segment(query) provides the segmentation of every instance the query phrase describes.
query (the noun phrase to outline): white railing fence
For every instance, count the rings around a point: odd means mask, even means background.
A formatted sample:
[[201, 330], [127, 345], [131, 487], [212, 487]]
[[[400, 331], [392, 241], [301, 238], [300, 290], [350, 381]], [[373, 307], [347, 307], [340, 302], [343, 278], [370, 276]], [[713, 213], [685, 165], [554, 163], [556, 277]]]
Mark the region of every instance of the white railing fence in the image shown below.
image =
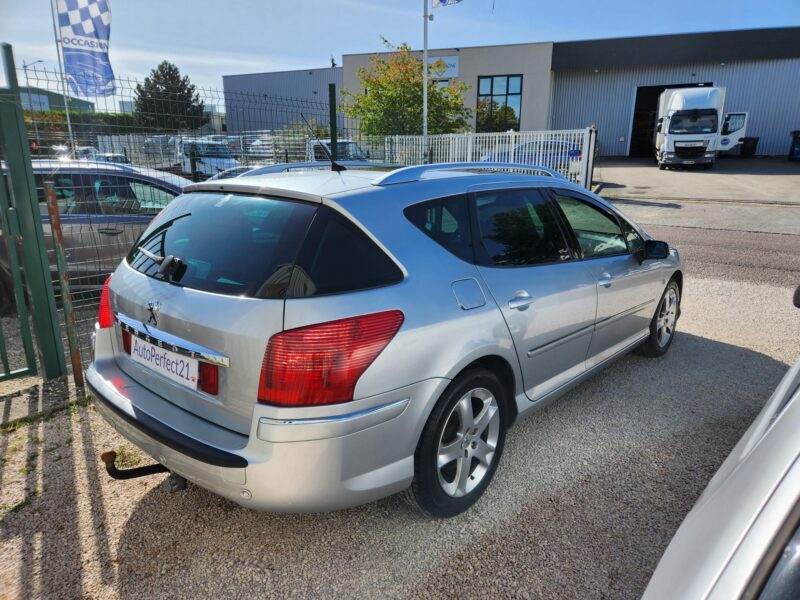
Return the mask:
[[596, 130], [588, 128], [574, 130], [509, 132], [497, 133], [472, 133], [429, 135], [427, 152], [421, 135], [387, 136], [384, 141], [385, 147], [385, 160], [408, 165], [454, 162], [502, 162], [542, 166], [558, 171], [571, 181], [588, 188], [591, 184], [591, 174], [596, 136]]

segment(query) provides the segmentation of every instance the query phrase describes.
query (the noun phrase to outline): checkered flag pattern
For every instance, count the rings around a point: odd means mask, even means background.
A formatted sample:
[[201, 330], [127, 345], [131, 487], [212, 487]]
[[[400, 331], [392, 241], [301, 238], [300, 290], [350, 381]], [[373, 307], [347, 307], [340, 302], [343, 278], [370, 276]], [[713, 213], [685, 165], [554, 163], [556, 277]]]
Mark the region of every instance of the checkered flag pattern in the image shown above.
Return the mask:
[[59, 18], [59, 25], [62, 36], [94, 37], [103, 40], [108, 40], [110, 31], [111, 13], [108, 0], [57, 0], [57, 7]]

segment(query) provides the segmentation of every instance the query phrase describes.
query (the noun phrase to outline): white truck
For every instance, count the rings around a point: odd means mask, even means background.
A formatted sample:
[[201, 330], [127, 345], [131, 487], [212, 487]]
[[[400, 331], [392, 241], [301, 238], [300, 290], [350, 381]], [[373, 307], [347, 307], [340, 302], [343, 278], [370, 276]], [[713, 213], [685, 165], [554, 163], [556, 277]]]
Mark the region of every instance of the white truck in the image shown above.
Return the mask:
[[712, 169], [718, 152], [730, 150], [742, 141], [745, 135], [748, 116], [746, 112], [728, 113], [722, 119], [725, 95], [725, 87], [692, 87], [667, 89], [659, 96], [656, 126], [654, 137], [655, 156], [659, 169], [663, 170], [669, 166], [688, 165], [701, 165], [706, 169]]
[[240, 166], [240, 162], [234, 158], [227, 144], [206, 137], [200, 138], [178, 137], [175, 145], [176, 155], [176, 161], [184, 174], [191, 174], [191, 158], [193, 152], [196, 159], [196, 169], [198, 173], [211, 176], [231, 168]]

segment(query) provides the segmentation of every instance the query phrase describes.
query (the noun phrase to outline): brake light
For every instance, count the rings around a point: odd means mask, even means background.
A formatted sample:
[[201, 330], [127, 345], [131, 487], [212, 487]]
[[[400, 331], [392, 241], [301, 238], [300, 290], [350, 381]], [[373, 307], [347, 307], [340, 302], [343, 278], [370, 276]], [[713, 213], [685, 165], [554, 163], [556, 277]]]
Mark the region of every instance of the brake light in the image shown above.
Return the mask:
[[271, 336], [263, 360], [258, 392], [258, 402], [282, 406], [299, 406], [329, 404], [352, 400], [357, 381], [393, 338], [403, 323], [404, 315], [399, 309], [329, 322], [290, 330]]
[[111, 280], [111, 276], [109, 276], [103, 286], [100, 299], [98, 317], [98, 324], [100, 328], [110, 328], [113, 324], [113, 314], [111, 309], [109, 285]]
[[131, 354], [131, 333], [126, 330], [122, 330], [122, 337], [123, 349], [126, 354]]
[[199, 364], [199, 376], [198, 387], [204, 392], [211, 395], [217, 395], [219, 390], [219, 373], [217, 365], [200, 361]]

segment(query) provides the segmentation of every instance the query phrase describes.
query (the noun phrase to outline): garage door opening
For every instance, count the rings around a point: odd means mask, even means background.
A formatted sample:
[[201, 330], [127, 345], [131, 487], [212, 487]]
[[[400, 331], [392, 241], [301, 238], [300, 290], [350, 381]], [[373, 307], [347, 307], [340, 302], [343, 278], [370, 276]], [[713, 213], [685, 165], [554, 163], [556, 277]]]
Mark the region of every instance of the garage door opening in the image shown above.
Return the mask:
[[653, 142], [658, 101], [659, 96], [665, 89], [689, 87], [713, 87], [713, 81], [703, 83], [690, 83], [653, 86], [642, 86], [637, 88], [636, 98], [634, 108], [632, 129], [630, 136], [630, 157], [650, 157], [654, 155]]

